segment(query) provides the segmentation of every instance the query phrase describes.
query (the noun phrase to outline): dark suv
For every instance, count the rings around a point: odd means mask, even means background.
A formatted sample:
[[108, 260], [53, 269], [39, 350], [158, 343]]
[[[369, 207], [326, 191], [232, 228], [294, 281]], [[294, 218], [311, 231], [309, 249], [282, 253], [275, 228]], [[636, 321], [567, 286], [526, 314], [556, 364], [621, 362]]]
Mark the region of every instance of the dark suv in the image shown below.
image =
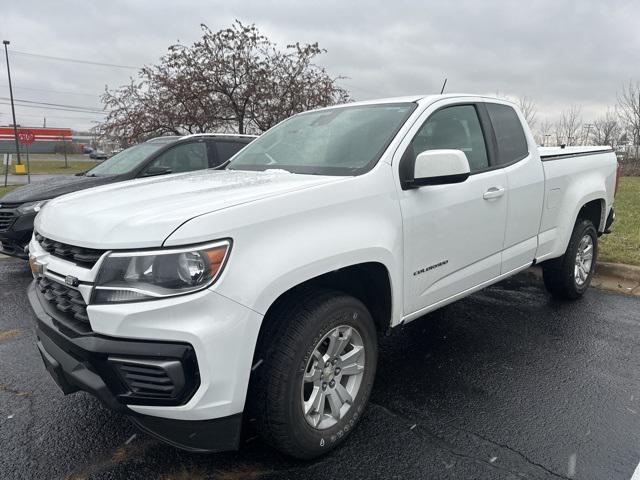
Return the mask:
[[126, 149], [88, 171], [74, 176], [65, 176], [21, 187], [0, 198], [0, 253], [26, 259], [25, 248], [32, 236], [34, 218], [45, 202], [61, 195], [102, 185], [138, 178], [218, 167], [256, 137], [248, 135], [220, 134], [198, 134], [184, 137], [159, 137]]

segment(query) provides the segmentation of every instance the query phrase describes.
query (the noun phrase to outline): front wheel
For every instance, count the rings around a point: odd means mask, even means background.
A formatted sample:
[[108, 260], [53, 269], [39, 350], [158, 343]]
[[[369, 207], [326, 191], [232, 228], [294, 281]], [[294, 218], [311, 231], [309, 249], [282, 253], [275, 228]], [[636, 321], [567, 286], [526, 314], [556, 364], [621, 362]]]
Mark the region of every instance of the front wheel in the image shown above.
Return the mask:
[[280, 306], [267, 321], [274, 326], [266, 331], [258, 361], [263, 361], [256, 379], [255, 413], [259, 432], [266, 441], [282, 452], [297, 458], [308, 459], [324, 454], [342, 442], [353, 429], [362, 416], [373, 385], [377, 360], [377, 345], [375, 325], [366, 307], [356, 298], [337, 292], [315, 289], [293, 297]]
[[578, 219], [574, 228], [569, 244], [565, 253], [562, 257], [543, 263], [543, 278], [546, 289], [556, 298], [573, 300], [582, 296], [589, 286], [594, 273], [598, 250], [598, 238], [596, 229], [590, 220]]

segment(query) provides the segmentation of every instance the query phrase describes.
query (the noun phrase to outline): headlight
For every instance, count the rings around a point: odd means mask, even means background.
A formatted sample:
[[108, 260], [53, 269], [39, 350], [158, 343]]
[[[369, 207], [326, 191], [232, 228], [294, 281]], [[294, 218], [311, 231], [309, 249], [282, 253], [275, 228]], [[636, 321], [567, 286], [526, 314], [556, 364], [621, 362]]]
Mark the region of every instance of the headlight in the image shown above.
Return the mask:
[[99, 271], [92, 303], [99, 304], [132, 302], [176, 296], [201, 290], [213, 284], [224, 268], [231, 246], [231, 240], [223, 240], [213, 243], [190, 247], [138, 252], [112, 252], [105, 257]]
[[29, 202], [23, 204], [17, 209], [20, 214], [24, 214], [35, 213], [39, 212], [42, 208], [49, 200], [41, 200], [43, 201]]

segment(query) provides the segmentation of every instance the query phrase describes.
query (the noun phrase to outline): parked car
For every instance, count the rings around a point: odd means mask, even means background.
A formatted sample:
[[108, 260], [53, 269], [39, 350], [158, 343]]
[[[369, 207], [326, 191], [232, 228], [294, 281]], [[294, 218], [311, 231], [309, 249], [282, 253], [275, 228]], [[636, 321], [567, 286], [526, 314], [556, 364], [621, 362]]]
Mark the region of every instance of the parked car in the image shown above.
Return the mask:
[[39, 213], [29, 251], [34, 280], [27, 292], [37, 320], [38, 347], [48, 370], [65, 394], [84, 389], [131, 418], [144, 430], [178, 447], [196, 451], [217, 451], [238, 448], [243, 420], [249, 420], [268, 443], [290, 456], [306, 459], [321, 455], [343, 442], [362, 417], [376, 374], [378, 335], [539, 263], [543, 267], [545, 286], [557, 298], [576, 299], [585, 293], [594, 272], [599, 236], [611, 228], [617, 175], [615, 153], [608, 147], [538, 148], [521, 112], [510, 102], [478, 96], [440, 95], [353, 103], [299, 114], [276, 126], [233, 157], [224, 169], [106, 186], [53, 199]]
[[104, 160], [108, 159], [108, 154], [100, 150], [96, 149], [89, 153], [89, 157], [92, 159], [100, 159]]
[[84, 145], [82, 154], [91, 154], [94, 150], [93, 148], [86, 146], [85, 147]]
[[0, 198], [0, 253], [26, 259], [27, 255], [24, 250], [32, 235], [34, 217], [42, 206], [51, 199], [64, 194], [101, 185], [116, 183], [131, 179], [217, 167], [255, 138], [249, 135], [215, 134], [201, 134], [182, 137], [160, 137], [129, 148], [105, 161], [86, 172], [75, 176], [63, 176], [40, 183], [33, 183], [17, 189]]

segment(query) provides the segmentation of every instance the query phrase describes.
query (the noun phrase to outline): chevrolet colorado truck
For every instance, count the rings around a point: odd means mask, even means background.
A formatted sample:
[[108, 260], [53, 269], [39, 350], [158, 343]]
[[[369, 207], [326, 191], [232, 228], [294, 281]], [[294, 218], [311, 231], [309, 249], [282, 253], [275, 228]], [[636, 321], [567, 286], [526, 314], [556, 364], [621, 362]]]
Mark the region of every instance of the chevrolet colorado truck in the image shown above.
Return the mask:
[[599, 236], [611, 228], [617, 173], [616, 157], [609, 147], [538, 148], [521, 112], [510, 102], [472, 95], [436, 95], [395, 98], [342, 105], [298, 114], [277, 125], [235, 155], [223, 169], [136, 180], [65, 195], [47, 203], [37, 215], [29, 252], [34, 280], [27, 291], [37, 322], [37, 346], [48, 370], [65, 394], [84, 389], [129, 416], [140, 428], [172, 445], [193, 451], [219, 451], [239, 448], [243, 428], [256, 429], [266, 442], [288, 455], [308, 460], [341, 444], [362, 417], [375, 379], [378, 335], [539, 263], [547, 289], [557, 298], [576, 299], [585, 293], [594, 271]]

